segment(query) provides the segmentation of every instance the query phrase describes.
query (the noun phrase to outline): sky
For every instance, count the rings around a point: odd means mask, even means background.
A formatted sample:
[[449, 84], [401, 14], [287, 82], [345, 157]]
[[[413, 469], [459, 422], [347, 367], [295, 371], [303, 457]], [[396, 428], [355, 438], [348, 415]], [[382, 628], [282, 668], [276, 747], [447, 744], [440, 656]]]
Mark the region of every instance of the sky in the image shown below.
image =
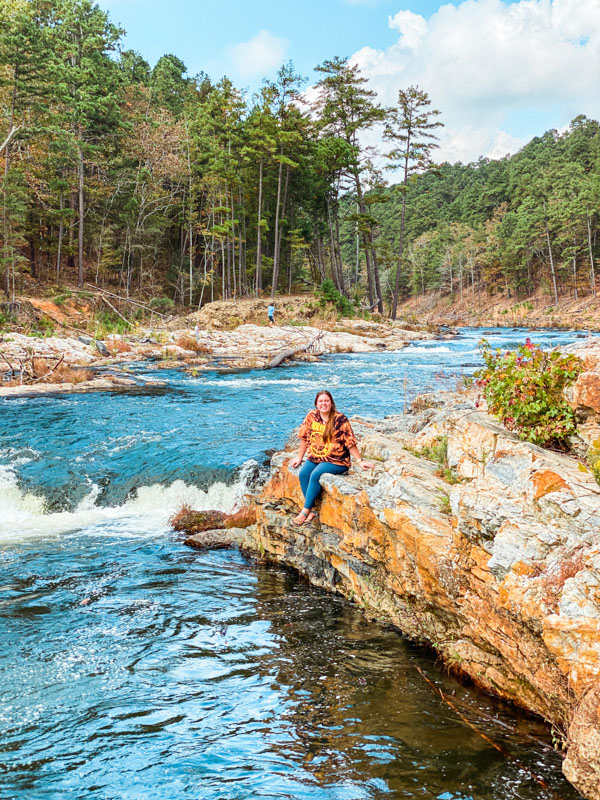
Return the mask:
[[172, 52], [185, 62], [190, 75], [206, 72], [214, 82], [226, 74], [236, 86], [255, 92], [264, 78], [272, 78], [281, 64], [291, 59], [297, 72], [307, 77], [307, 88], [316, 80], [314, 66], [337, 55], [350, 58], [369, 79], [383, 105], [394, 105], [400, 90], [416, 84], [429, 95], [432, 107], [441, 111], [440, 147], [435, 160], [471, 162], [482, 156], [496, 159], [515, 152], [532, 138], [552, 128], [564, 130], [577, 114], [600, 119], [600, 0], [468, 0], [443, 3], [432, 0], [175, 0], [99, 0], [98, 5], [109, 13], [111, 20], [126, 29], [123, 46], [138, 51], [153, 66], [161, 55]]

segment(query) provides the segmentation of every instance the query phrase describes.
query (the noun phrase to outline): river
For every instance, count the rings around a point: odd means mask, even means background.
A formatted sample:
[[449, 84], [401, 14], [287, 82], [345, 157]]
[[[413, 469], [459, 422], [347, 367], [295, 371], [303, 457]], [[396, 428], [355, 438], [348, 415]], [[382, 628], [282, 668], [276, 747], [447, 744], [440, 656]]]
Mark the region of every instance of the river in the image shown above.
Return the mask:
[[[367, 621], [349, 602], [316, 590], [285, 569], [257, 566], [234, 551], [197, 552], [186, 549], [168, 527], [168, 518], [184, 501], [195, 508], [233, 509], [264, 468], [269, 450], [280, 448], [312, 403], [317, 389], [330, 388], [344, 413], [378, 417], [402, 412], [404, 398], [426, 388], [454, 388], [459, 375], [472, 373], [481, 360], [476, 346], [484, 330], [470, 328], [451, 340], [415, 343], [397, 353], [334, 355], [319, 362], [274, 370], [192, 376], [176, 371], [155, 370], [165, 387], [119, 392], [0, 400], [0, 797], [26, 800], [73, 797], [94, 800], [231, 800], [289, 798], [356, 800], [366, 798], [434, 798], [438, 800], [571, 799], [579, 796], [561, 776], [559, 759], [544, 725], [460, 682], [437, 665], [433, 657], [392, 630]], [[505, 349], [523, 341], [526, 335], [546, 346], [573, 341], [579, 333], [486, 329], [490, 342]], [[459, 714], [424, 680], [421, 671], [451, 699]], [[138, 364], [133, 370], [152, 375], [152, 366]]]

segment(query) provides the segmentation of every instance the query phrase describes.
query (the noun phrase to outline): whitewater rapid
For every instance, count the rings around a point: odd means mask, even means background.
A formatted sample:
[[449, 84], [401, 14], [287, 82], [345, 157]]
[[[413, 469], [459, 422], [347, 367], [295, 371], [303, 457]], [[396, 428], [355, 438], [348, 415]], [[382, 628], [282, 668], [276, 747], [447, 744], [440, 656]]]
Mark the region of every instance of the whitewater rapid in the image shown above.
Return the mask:
[[49, 512], [46, 498], [42, 495], [22, 489], [13, 467], [0, 465], [0, 543], [13, 543], [29, 539], [55, 537], [85, 528], [86, 534], [118, 536], [154, 536], [164, 533], [169, 527], [169, 519], [185, 504], [196, 510], [216, 509], [230, 514], [243, 503], [244, 497], [256, 480], [258, 464], [250, 459], [242, 467], [233, 483], [215, 482], [205, 490], [178, 479], [166, 486], [157, 483], [137, 488], [132, 496], [120, 505], [106, 506], [98, 504], [101, 488], [90, 481], [88, 492], [72, 511]]

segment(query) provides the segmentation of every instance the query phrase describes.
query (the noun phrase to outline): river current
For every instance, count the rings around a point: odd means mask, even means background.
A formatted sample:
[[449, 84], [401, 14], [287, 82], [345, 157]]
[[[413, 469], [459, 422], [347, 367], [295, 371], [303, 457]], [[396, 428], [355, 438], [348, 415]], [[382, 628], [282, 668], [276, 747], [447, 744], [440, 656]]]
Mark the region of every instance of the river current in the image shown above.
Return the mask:
[[[367, 798], [435, 798], [439, 800], [572, 799], [578, 796], [560, 775], [560, 759], [543, 724], [459, 682], [437, 665], [433, 657], [388, 628], [369, 622], [349, 602], [314, 589], [285, 569], [258, 566], [234, 551], [193, 552], [168, 528], [168, 518], [184, 501], [193, 507], [233, 510], [264, 468], [269, 451], [280, 448], [311, 406], [317, 389], [329, 387], [344, 414], [378, 417], [402, 412], [404, 399], [421, 390], [454, 387], [460, 375], [472, 373], [481, 361], [476, 345], [484, 329], [463, 329], [457, 339], [415, 343], [397, 353], [335, 355], [320, 362], [268, 371], [191, 375], [139, 365], [133, 370], [165, 381], [163, 388], [0, 401], [0, 798], [25, 800], [79, 798], [94, 800], [231, 800], [289, 798], [360, 800]], [[528, 337], [547, 346], [573, 341], [578, 333], [485, 329], [491, 344], [507, 349]], [[434, 687], [453, 700], [451, 708]]]

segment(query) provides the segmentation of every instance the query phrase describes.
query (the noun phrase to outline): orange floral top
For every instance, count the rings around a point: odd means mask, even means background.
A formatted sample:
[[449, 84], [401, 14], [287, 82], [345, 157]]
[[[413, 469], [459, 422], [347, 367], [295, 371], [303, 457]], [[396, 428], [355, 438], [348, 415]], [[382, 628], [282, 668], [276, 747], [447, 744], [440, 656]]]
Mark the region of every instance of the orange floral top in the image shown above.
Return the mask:
[[315, 409], [309, 411], [299, 430], [299, 438], [308, 443], [308, 457], [310, 461], [317, 463], [328, 462], [350, 467], [350, 456], [349, 449], [358, 444], [347, 417], [339, 412], [335, 413], [334, 426], [331, 441], [326, 443], [322, 440], [325, 425], [319, 411]]

